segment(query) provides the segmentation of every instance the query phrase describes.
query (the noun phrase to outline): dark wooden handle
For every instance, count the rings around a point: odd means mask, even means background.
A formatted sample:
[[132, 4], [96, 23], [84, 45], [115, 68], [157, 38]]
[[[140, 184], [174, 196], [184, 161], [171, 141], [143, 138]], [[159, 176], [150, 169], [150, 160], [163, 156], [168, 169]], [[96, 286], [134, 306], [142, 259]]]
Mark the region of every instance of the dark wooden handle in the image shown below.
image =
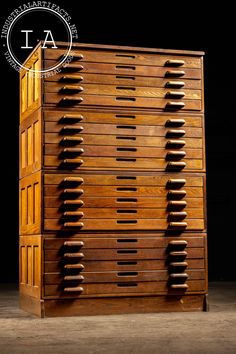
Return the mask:
[[64, 222], [64, 227], [79, 227], [80, 228], [84, 226], [84, 223], [80, 222], [66, 222], [65, 224]]
[[168, 265], [171, 267], [175, 267], [173, 268], [178, 267], [184, 268], [188, 267], [188, 263], [186, 262], [172, 262]]
[[167, 129], [166, 136], [177, 137], [185, 135], [186, 131], [185, 133], [185, 130], [181, 129], [169, 129], [168, 131]]
[[66, 275], [65, 277], [64, 275], [64, 280], [67, 281], [76, 281], [74, 280], [79, 281], [83, 281], [84, 279], [85, 278], [81, 275]]
[[84, 57], [85, 56], [81, 53], [77, 54], [73, 54], [73, 60], [82, 60]]
[[184, 280], [188, 279], [189, 275], [186, 273], [172, 273], [168, 276], [172, 279], [186, 279]]
[[73, 137], [67, 136], [62, 139], [62, 143], [68, 142], [71, 143], [82, 143], [84, 139], [81, 137]]
[[165, 125], [169, 127], [174, 126], [181, 126], [185, 124], [185, 120], [183, 119], [169, 119], [167, 120]]
[[65, 148], [64, 150], [63, 148], [63, 153], [71, 153], [76, 154], [74, 153], [80, 154], [84, 153], [84, 149], [82, 148]]
[[186, 152], [184, 151], [168, 151], [168, 153], [166, 155], [166, 160], [172, 160], [181, 159], [185, 157], [186, 156]]
[[184, 246], [186, 247], [188, 243], [186, 240], [171, 240], [169, 243], [169, 245], [174, 246]]
[[185, 290], [188, 289], [189, 286], [186, 284], [172, 284], [169, 286], [173, 289], [179, 290], [177, 289], [181, 290]]
[[62, 104], [75, 104], [80, 103], [84, 100], [83, 99], [82, 97], [63, 97], [60, 102]]
[[168, 101], [166, 104], [166, 107], [169, 108], [175, 108], [180, 109], [185, 107], [185, 103], [183, 102], [172, 101]]
[[83, 183], [84, 181], [85, 180], [81, 177], [67, 177], [63, 179], [63, 182], [70, 182]]
[[187, 217], [187, 212], [170, 212], [168, 216], [172, 218], [179, 218], [183, 219], [183, 218]]
[[172, 98], [178, 97], [176, 98], [180, 97], [184, 97], [185, 96], [185, 92], [181, 91], [170, 91], [166, 92], [166, 97], [174, 97]]
[[63, 66], [63, 71], [80, 71], [84, 69], [83, 65], [70, 64], [68, 65]]
[[187, 223], [185, 222], [170, 222], [168, 226], [171, 228], [185, 228], [187, 227]]
[[83, 194], [84, 192], [84, 190], [79, 188], [71, 188], [69, 189], [65, 189], [64, 188], [63, 193], [67, 194], [68, 193], [79, 194]]
[[61, 128], [62, 132], [65, 131], [69, 131], [67, 130], [72, 131], [83, 131], [84, 128], [82, 126], [72, 125], [67, 125]]
[[171, 199], [177, 197], [175, 198], [180, 198], [180, 197], [182, 198], [186, 196], [186, 191], [184, 190], [170, 190], [167, 195], [169, 199], [170, 198]]
[[173, 207], [185, 207], [187, 206], [187, 202], [185, 201], [169, 201], [168, 204], [168, 206]]
[[83, 258], [84, 256], [84, 254], [80, 252], [78, 253], [65, 253], [64, 256], [66, 258]]
[[79, 205], [81, 206], [85, 203], [81, 200], [65, 200], [63, 203], [64, 206], [69, 205]]
[[62, 81], [83, 81], [84, 77], [83, 79], [83, 76], [79, 75], [66, 75], [62, 77], [61, 80]]
[[185, 74], [185, 72], [181, 70], [170, 70], [166, 71], [166, 76], [173, 76], [175, 77], [178, 76], [176, 77], [180, 76], [184, 76]]
[[167, 87], [183, 87], [185, 84], [185, 82], [181, 81], [167, 81], [165, 85]]
[[67, 85], [63, 87], [59, 90], [61, 91], [64, 92], [66, 91], [67, 92], [69, 91], [79, 93], [77, 92], [82, 92], [84, 90], [82, 86]]
[[182, 168], [186, 167], [186, 163], [184, 162], [175, 162], [171, 161], [173, 162], [168, 162], [167, 166], [167, 170], [168, 168], [175, 169], [184, 169]]
[[176, 59], [170, 59], [166, 61], [165, 64], [165, 65], [170, 66], [181, 66], [185, 64], [185, 61], [184, 60]]
[[80, 211], [67, 211], [63, 213], [63, 216], [72, 216], [83, 217], [84, 215], [84, 213]]
[[65, 164], [83, 164], [84, 161], [81, 159], [64, 159], [63, 162]]
[[61, 118], [61, 120], [77, 121], [80, 121], [84, 119], [84, 117], [83, 116], [79, 114], [80, 115], [76, 114], [65, 114], [67, 115], [63, 115]]
[[64, 265], [64, 269], [74, 269], [83, 270], [85, 268], [84, 265], [79, 263], [80, 264], [68, 264]]
[[178, 147], [182, 147], [185, 146], [186, 142], [183, 140], [168, 140], [166, 144], [167, 149], [169, 147], [176, 147], [174, 146]]
[[169, 253], [170, 256], [179, 257], [179, 256], [182, 257], [186, 257], [187, 256], [187, 252], [185, 251], [173, 251]]
[[84, 246], [84, 242], [82, 241], [65, 241], [64, 244], [64, 246], [69, 246], [73, 247], [75, 246], [80, 247]]
[[185, 179], [171, 179], [167, 181], [167, 184], [174, 185], [183, 185], [187, 182], [186, 181]]
[[85, 290], [81, 287], [66, 287], [65, 289], [64, 287], [64, 292], [82, 292]]

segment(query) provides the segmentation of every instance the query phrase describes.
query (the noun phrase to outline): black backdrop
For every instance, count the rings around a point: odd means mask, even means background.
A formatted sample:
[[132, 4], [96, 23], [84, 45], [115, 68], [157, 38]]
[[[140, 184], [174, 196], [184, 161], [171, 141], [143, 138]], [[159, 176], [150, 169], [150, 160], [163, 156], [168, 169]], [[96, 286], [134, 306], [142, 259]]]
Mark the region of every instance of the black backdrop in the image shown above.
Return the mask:
[[[236, 280], [234, 240], [236, 237], [234, 225], [236, 193], [235, 188], [236, 171], [235, 166], [235, 134], [236, 123], [234, 90], [235, 86], [235, 62], [233, 10], [226, 3], [206, 9], [206, 4], [200, 2], [168, 1], [163, 2], [139, 1], [99, 2], [87, 1], [57, 0], [56, 4], [64, 8], [72, 17], [78, 31], [80, 42], [137, 46], [176, 49], [202, 50], [206, 52], [205, 61], [205, 95], [206, 117], [207, 183], [209, 270], [209, 280]], [[0, 264], [0, 282], [13, 282], [18, 280], [18, 116], [19, 95], [18, 82], [18, 73], [11, 68], [3, 56], [3, 50], [0, 54], [1, 96], [0, 126], [1, 132], [0, 170], [1, 180], [1, 207], [0, 211], [1, 219], [0, 243], [1, 247]], [[1, 2], [1, 27], [11, 11], [18, 6], [24, 3], [24, 1]]]

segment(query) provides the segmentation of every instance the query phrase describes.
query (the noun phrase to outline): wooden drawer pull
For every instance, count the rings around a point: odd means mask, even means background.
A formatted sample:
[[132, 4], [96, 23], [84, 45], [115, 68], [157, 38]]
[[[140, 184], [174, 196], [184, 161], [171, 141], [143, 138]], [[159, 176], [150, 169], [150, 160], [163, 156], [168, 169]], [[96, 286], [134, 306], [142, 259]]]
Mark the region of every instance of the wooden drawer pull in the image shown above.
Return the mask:
[[80, 247], [84, 246], [84, 242], [82, 241], [65, 241], [64, 244], [64, 246], [75, 247]]
[[83, 217], [84, 215], [84, 213], [79, 211], [67, 211], [63, 213], [63, 216], [68, 216]]
[[64, 206], [69, 205], [77, 205], [81, 206], [85, 204], [84, 203], [82, 200], [65, 200], [63, 203]]
[[166, 144], [166, 148], [178, 147], [179, 148], [185, 146], [186, 142], [183, 140], [168, 140]]
[[187, 217], [187, 213], [185, 212], [170, 212], [168, 216], [168, 217], [173, 218], [177, 218], [182, 219]]
[[80, 264], [66, 264], [65, 266], [64, 264], [64, 269], [74, 269], [83, 270], [85, 268], [84, 265]]
[[185, 61], [184, 60], [176, 59], [170, 59], [166, 61], [165, 64], [167, 66], [181, 66], [185, 64]]
[[68, 120], [74, 122], [72, 123], [83, 120], [85, 118], [81, 115], [67, 114], [63, 116], [62, 116], [60, 120], [63, 121], [63, 122]]
[[61, 142], [64, 143], [68, 142], [71, 143], [75, 144], [78, 143], [78, 144], [83, 142], [84, 139], [81, 137], [74, 137], [66, 136], [68, 137], [64, 137]]
[[184, 280], [188, 279], [189, 275], [186, 273], [172, 273], [168, 276], [172, 279], [186, 279]]
[[167, 184], [170, 185], [185, 185], [186, 181], [185, 179], [171, 179], [167, 181]]
[[175, 126], [173, 127], [177, 126], [181, 126], [185, 124], [185, 120], [183, 119], [168, 119], [165, 124], [166, 126], [170, 127]]
[[83, 98], [81, 97], [63, 97], [60, 102], [62, 104], [68, 105], [73, 104], [81, 103], [83, 100]]
[[186, 163], [184, 162], [168, 162], [167, 167], [167, 169], [182, 169], [186, 167]]
[[81, 65], [77, 65], [69, 64], [70, 65], [66, 65], [62, 67], [62, 70], [65, 71], [80, 71], [84, 69], [85, 68]]
[[60, 92], [69, 92], [67, 91], [78, 93], [78, 92], [82, 92], [84, 90], [82, 86], [78, 86], [69, 85], [62, 87], [60, 90]]
[[64, 287], [64, 292], [82, 292], [85, 290], [81, 287], [66, 287], [65, 289]]
[[186, 240], [171, 240], [169, 243], [170, 246], [182, 246], [186, 247], [188, 243]]
[[187, 223], [185, 222], [170, 222], [168, 226], [170, 227], [168, 228], [185, 228], [187, 227]]
[[169, 286], [173, 289], [178, 290], [184, 290], [188, 289], [189, 286], [186, 284], [172, 284]]
[[65, 164], [83, 164], [84, 161], [81, 159], [64, 159], [63, 162]]
[[80, 228], [84, 226], [84, 223], [80, 222], [66, 222], [65, 224], [64, 222], [64, 227], [79, 227]]
[[167, 87], [176, 87], [174, 88], [178, 87], [176, 88], [183, 87], [185, 84], [185, 82], [181, 81], [167, 81], [165, 85]]
[[79, 183], [83, 183], [84, 181], [84, 179], [80, 177], [67, 177], [63, 179], [63, 182], [70, 182]]
[[172, 262], [168, 265], [172, 267], [178, 267], [185, 268], [189, 265], [188, 264], [187, 262]]
[[169, 77], [170, 76], [174, 77], [172, 76], [177, 77], [186, 75], [185, 74], [185, 72], [181, 70], [169, 70], [165, 72], [167, 73], [164, 75]]
[[66, 258], [84, 258], [84, 254], [80, 252], [78, 253], [65, 253], [64, 256]]
[[187, 202], [185, 201], [169, 201], [168, 204], [168, 208], [171, 208], [172, 210], [175, 209], [183, 208], [187, 206]]
[[83, 54], [79, 53], [80, 54], [73, 54], [73, 61], [80, 60], [82, 60], [84, 58]]
[[186, 257], [187, 256], [187, 252], [185, 251], [173, 251], [169, 253], [170, 256], [179, 257]]
[[168, 91], [165, 96], [167, 97], [171, 97], [175, 98], [176, 96], [176, 98], [180, 97], [181, 98], [185, 96], [185, 92], [181, 91]]
[[168, 101], [166, 104], [166, 108], [173, 108], [180, 109], [185, 107], [185, 103], [184, 102]]
[[169, 151], [166, 155], [166, 160], [178, 160], [184, 158], [186, 156], [186, 152], [184, 151]]
[[64, 189], [63, 193], [68, 194], [66, 193], [79, 194], [83, 194], [84, 192], [84, 190], [82, 189], [71, 188], [69, 189]]
[[63, 127], [62, 128], [61, 130], [63, 134], [63, 131], [83, 131], [84, 128], [81, 126], [72, 125], [68, 125]]
[[68, 82], [73, 81], [78, 82], [83, 81], [83, 76], [79, 75], [66, 75], [62, 77], [60, 81], [70, 81]]
[[181, 129], [169, 129], [166, 133], [166, 137], [181, 137], [185, 135], [185, 130]]
[[82, 148], [65, 148], [64, 150], [63, 148], [63, 153], [69, 153], [76, 154], [80, 154], [84, 153], [84, 149]]
[[177, 199], [182, 198], [186, 196], [186, 191], [184, 190], [170, 190], [167, 195], [168, 199], [174, 199], [175, 201], [175, 197]]
[[64, 280], [67, 281], [83, 281], [84, 279], [85, 278], [81, 275], [66, 275], [65, 277], [64, 275]]

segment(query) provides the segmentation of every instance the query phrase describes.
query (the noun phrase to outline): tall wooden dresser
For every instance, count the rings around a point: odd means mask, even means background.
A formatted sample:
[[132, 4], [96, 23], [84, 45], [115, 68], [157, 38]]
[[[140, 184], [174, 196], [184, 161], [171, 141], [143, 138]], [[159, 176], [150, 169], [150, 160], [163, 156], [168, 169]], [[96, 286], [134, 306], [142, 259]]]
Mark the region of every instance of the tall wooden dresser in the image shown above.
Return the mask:
[[[203, 52], [197, 52], [84, 44], [73, 45], [73, 59], [56, 74], [44, 78], [32, 77], [27, 70], [21, 70], [20, 77], [20, 302], [22, 308], [39, 316], [57, 316], [207, 310], [207, 267], [204, 126], [203, 75]], [[57, 43], [57, 49], [35, 49], [25, 63], [26, 67], [36, 69], [52, 67], [65, 52], [65, 43]]]

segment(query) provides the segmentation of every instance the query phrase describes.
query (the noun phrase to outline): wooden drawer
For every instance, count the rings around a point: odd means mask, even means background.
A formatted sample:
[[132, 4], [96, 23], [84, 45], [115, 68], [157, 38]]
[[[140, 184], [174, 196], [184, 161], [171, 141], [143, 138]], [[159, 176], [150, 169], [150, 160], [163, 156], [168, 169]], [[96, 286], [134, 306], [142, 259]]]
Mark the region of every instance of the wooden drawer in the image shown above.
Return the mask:
[[174, 78], [145, 77], [143, 76], [116, 75], [99, 74], [99, 75], [91, 73], [67, 73], [63, 72], [56, 75], [50, 76], [45, 78], [45, 84], [48, 82], [54, 82], [66, 84], [98, 84], [107, 85], [143, 87], [146, 86], [150, 88], [153, 87], [157, 87], [171, 89], [192, 90], [202, 90], [202, 83], [200, 79]]
[[202, 111], [202, 106], [201, 101], [192, 99], [186, 100], [169, 99], [165, 98], [135, 97], [131, 95], [127, 96], [95, 95], [78, 94], [70, 95], [64, 95], [53, 93], [46, 93], [44, 96], [44, 102], [47, 104], [54, 104], [60, 107], [65, 107], [92, 106], [120, 107], [161, 109], [162, 110], [173, 111], [173, 110], [177, 111], [179, 110], [188, 111]]
[[141, 87], [137, 87], [129, 85], [125, 85], [121, 86], [105, 84], [86, 84], [82, 83], [78, 85], [79, 84], [66, 84], [62, 82], [57, 83], [53, 82], [46, 82], [44, 86], [44, 93], [55, 93], [62, 96], [64, 95], [68, 95], [72, 97], [77, 93], [80, 93], [84, 95], [101, 95], [129, 97], [141, 97], [177, 99], [196, 100], [201, 100], [201, 90], [187, 89], [178, 89], [174, 90], [169, 88], [150, 87], [146, 86]]
[[149, 230], [174, 228], [204, 229], [203, 178], [202, 176], [179, 179], [177, 175], [145, 176], [129, 174], [125, 175], [65, 175], [54, 175], [46, 174], [44, 178], [44, 230], [76, 229], [81, 230], [108, 230], [115, 229], [120, 230], [145, 229]]
[[[73, 49], [73, 62], [93, 62], [122, 64], [141, 65], [151, 65], [171, 67], [201, 68], [201, 59], [198, 57], [182, 55], [162, 54], [151, 54], [143, 52], [128, 51], [110, 50], [98, 50], [81, 48], [79, 49]], [[45, 49], [44, 52], [44, 59], [49, 60], [57, 60], [66, 53], [64, 49], [59, 49], [55, 51], [54, 49]]]

